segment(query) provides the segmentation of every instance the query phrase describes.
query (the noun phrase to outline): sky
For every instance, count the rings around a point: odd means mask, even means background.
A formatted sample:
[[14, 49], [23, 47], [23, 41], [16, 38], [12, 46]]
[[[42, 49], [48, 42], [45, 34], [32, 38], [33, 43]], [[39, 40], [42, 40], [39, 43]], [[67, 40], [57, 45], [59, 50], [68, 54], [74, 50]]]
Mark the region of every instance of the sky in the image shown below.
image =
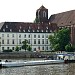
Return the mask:
[[36, 16], [36, 10], [39, 8], [43, 5], [48, 9], [48, 17], [49, 17], [53, 14], [55, 14], [67, 11], [74, 10], [75, 10], [75, 0], [0, 0], [0, 22], [6, 22], [4, 21], [9, 22], [33, 22]]

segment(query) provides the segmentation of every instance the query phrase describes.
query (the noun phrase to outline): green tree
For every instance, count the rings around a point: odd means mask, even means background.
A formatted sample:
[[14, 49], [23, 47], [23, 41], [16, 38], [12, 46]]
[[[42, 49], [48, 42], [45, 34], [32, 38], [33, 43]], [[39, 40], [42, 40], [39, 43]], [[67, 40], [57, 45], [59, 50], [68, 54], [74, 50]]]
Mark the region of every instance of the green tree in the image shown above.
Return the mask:
[[64, 28], [60, 30], [59, 30], [56, 36], [58, 38], [58, 42], [60, 46], [61, 51], [62, 50], [65, 50], [65, 46], [70, 43], [70, 29], [68, 28]]
[[27, 47], [28, 52], [29, 51], [33, 50], [32, 49], [30, 45]]
[[54, 49], [55, 51], [59, 51], [60, 50], [60, 46], [61, 45], [58, 44], [54, 45]]
[[35, 18], [34, 23], [39, 23], [41, 21], [37, 18]]
[[70, 29], [68, 28], [64, 28], [60, 30], [58, 30], [58, 31], [53, 34], [55, 35], [50, 35], [49, 38], [50, 44], [53, 50], [58, 48], [60, 51], [64, 51], [65, 50], [65, 46], [70, 43]]
[[28, 45], [28, 40], [25, 39], [22, 43], [23, 45], [22, 46], [22, 50], [23, 48], [26, 52]]
[[71, 46], [71, 44], [69, 44], [65, 46], [66, 51], [69, 52], [74, 52], [74, 48], [75, 47]]
[[56, 33], [53, 34], [55, 35], [51, 35], [49, 36], [50, 46], [50, 47], [53, 51], [54, 49], [55, 44], [58, 44], [58, 42], [56, 38]]
[[16, 45], [15, 51], [19, 51], [19, 47], [17, 46]]
[[69, 44], [65, 46], [65, 48], [67, 52], [71, 52], [72, 47], [71, 46], [70, 44]]

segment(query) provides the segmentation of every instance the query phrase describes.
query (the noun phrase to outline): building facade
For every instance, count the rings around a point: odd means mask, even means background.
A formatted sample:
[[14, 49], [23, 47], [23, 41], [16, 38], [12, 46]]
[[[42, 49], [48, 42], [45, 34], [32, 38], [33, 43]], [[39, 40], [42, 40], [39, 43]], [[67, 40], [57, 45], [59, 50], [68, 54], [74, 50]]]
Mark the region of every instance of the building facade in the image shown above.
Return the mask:
[[16, 47], [16, 46], [20, 47], [20, 50], [23, 51], [22, 46], [23, 44], [22, 43], [25, 39], [28, 40], [28, 44], [32, 47], [32, 51], [40, 50], [43, 51], [47, 51], [52, 49], [50, 49], [50, 45], [49, 38], [48, 40], [49, 35], [53, 35], [54, 30], [55, 32], [55, 26], [56, 28], [55, 24], [50, 25], [52, 24], [42, 23], [43, 24], [39, 23], [31, 23], [17, 22], [4, 22], [0, 24], [1, 28], [0, 26], [0, 43], [1, 41], [0, 47], [0, 51], [12, 49], [14, 52]]
[[49, 35], [52, 35], [52, 33], [22, 33], [8, 32], [1, 32], [0, 34], [1, 40], [0, 38], [1, 44], [1, 51], [4, 50], [9, 50], [10, 49], [15, 50], [16, 46], [20, 47], [20, 50], [22, 50], [21, 46], [22, 48], [22, 43], [25, 39], [28, 40], [28, 44], [31, 46], [33, 51], [40, 50], [50, 50], [50, 46], [48, 38]]

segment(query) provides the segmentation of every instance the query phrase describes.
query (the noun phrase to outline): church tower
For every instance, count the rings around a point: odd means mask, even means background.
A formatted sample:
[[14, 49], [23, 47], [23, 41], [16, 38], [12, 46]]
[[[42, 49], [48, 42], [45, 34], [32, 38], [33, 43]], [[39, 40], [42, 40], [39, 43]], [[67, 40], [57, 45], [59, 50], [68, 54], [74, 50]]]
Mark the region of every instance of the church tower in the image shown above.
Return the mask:
[[48, 23], [48, 9], [47, 9], [42, 5], [38, 10], [37, 8], [36, 15], [36, 19], [37, 19], [39, 23]]

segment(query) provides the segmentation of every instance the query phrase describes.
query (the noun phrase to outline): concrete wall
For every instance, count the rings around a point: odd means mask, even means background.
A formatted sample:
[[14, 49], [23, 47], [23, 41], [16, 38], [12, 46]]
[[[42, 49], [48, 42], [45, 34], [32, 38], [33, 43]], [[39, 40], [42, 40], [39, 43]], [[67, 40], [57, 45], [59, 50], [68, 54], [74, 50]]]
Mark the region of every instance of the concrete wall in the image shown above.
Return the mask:
[[7, 52], [2, 53], [4, 52], [0, 53], [0, 59], [4, 58], [2, 59], [11, 58], [15, 58], [13, 59], [18, 58], [43, 58], [51, 56], [52, 58], [52, 54], [48, 53], [50, 52], [46, 53], [34, 52], [11, 52], [7, 53]]

